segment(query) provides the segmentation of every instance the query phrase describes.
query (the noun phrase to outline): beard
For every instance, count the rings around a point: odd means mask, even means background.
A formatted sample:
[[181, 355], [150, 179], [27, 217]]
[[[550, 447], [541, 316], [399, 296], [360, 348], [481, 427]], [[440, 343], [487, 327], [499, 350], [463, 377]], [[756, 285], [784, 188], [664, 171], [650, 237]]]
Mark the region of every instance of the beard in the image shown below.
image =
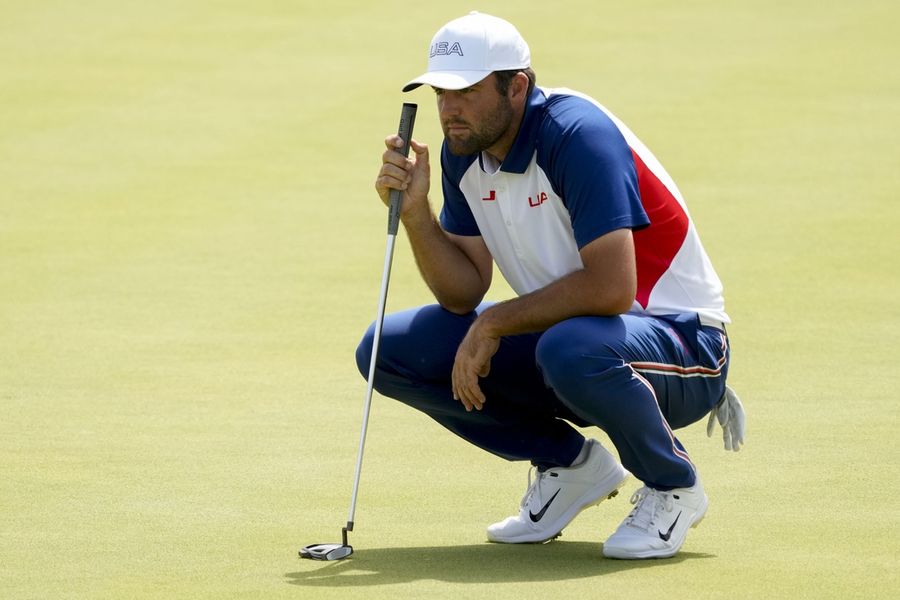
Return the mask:
[[[442, 122], [442, 127], [446, 143], [450, 152], [455, 155], [460, 156], [470, 155], [484, 151], [495, 145], [511, 126], [513, 111], [508, 97], [500, 96], [496, 105], [480, 119], [478, 123], [471, 123], [462, 119], [452, 119]], [[468, 134], [464, 137], [451, 137], [449, 131], [449, 125], [462, 125], [468, 127]]]

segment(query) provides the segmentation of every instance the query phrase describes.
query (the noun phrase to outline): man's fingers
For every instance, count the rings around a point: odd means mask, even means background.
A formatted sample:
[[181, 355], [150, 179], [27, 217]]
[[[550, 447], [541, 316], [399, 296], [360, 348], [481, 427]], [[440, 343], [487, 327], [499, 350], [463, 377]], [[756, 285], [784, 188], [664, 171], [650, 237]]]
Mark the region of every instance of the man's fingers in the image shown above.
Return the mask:
[[470, 375], [460, 388], [460, 393], [465, 405], [467, 405], [467, 410], [471, 410], [471, 407], [477, 410], [481, 410], [483, 406], [485, 399], [478, 383], [477, 376]]
[[470, 396], [467, 391], [465, 391], [457, 387], [454, 387], [454, 399], [460, 402], [464, 407], [467, 412], [471, 412], [476, 407], [470, 400]]
[[483, 408], [484, 400], [477, 386], [473, 390], [470, 388], [465, 388], [458, 390], [458, 400], [463, 404], [467, 411], [480, 410]]
[[483, 336], [477, 326], [477, 321], [470, 328], [459, 347], [454, 362], [451, 379], [454, 397], [460, 400], [468, 410], [474, 409], [481, 410], [486, 400], [485, 396], [480, 387], [479, 376], [484, 377], [489, 374], [491, 358], [497, 350], [500, 339]]
[[[386, 149], [382, 155], [382, 161], [386, 164], [392, 164], [404, 170], [409, 170], [412, 166], [415, 163], [399, 151], [402, 149], [403, 142], [397, 135], [387, 137], [385, 141]], [[427, 146], [425, 150], [427, 155]]]
[[485, 402], [485, 398], [478, 385], [476, 383], [473, 390], [473, 394], [470, 398], [470, 402], [478, 411], [482, 410]]
[[427, 165], [429, 153], [427, 144], [423, 144], [416, 141], [413, 138], [410, 142], [410, 146], [416, 156], [417, 161], [424, 161]]
[[413, 163], [401, 154], [395, 150], [391, 149], [391, 138], [401, 139], [396, 136], [390, 136], [386, 140], [389, 149], [382, 154], [382, 165], [375, 183], [375, 189], [386, 203], [390, 189], [406, 190], [412, 180], [411, 168]]
[[481, 390], [478, 381], [478, 377], [472, 373], [466, 389], [469, 401], [477, 410], [481, 410], [485, 401], [485, 397]]
[[457, 363], [454, 367], [452, 374], [452, 387], [454, 399], [460, 401], [467, 411], [477, 410], [481, 410], [485, 402], [485, 398], [478, 384], [478, 379], [476, 375], [467, 372]]
[[390, 134], [385, 139], [385, 144], [388, 149], [393, 150], [397, 149], [402, 148], [403, 144], [402, 138], [396, 134]]
[[392, 187], [398, 189], [403, 189], [411, 179], [410, 173], [403, 168], [389, 163], [384, 163], [379, 175], [379, 181], [386, 187]]

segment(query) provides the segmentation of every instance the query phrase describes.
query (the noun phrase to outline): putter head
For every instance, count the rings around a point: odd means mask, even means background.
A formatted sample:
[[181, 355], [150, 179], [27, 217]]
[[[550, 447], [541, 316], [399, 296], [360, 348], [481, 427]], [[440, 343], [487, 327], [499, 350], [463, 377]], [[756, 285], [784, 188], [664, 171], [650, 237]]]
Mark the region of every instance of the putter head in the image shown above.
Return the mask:
[[328, 544], [314, 544], [302, 548], [299, 552], [299, 557], [315, 560], [326, 560], [328, 561], [344, 559], [352, 554], [353, 550], [352, 546], [346, 544], [334, 543]]

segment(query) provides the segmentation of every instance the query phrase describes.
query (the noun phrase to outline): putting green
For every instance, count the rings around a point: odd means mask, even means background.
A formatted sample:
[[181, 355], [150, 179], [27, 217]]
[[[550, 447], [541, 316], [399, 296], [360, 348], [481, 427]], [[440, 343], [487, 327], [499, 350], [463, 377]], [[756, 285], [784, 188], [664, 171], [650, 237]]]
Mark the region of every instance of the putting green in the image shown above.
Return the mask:
[[[900, 344], [900, 224], [897, 132], [900, 126], [897, 2], [640, 2], [605, 6], [585, 1], [503, 3], [489, 0], [476, 8], [514, 21], [530, 43], [540, 83], [588, 92], [618, 114], [650, 146], [679, 183], [726, 289], [734, 356], [731, 379], [750, 413], [747, 447], [732, 456], [698, 424], [678, 432], [704, 476], [711, 512], [672, 560], [630, 563], [601, 559], [600, 544], [628, 511], [627, 493], [584, 514], [552, 545], [512, 547], [484, 543], [483, 527], [514, 510], [526, 485], [526, 467], [491, 458], [447, 434], [422, 415], [375, 396], [351, 559], [332, 564], [297, 560], [300, 545], [337, 541], [347, 515], [365, 386], [352, 361], [356, 342], [376, 313], [387, 218], [372, 189], [384, 136], [395, 129], [402, 100], [420, 102], [416, 137], [438, 148], [440, 137], [430, 90], [401, 95], [398, 87], [424, 67], [425, 49], [436, 27], [470, 7], [385, 2], [72, 2], [50, 1], [0, 4], [0, 596], [7, 598], [504, 598], [668, 596], [686, 598], [892, 598], [897, 595], [900, 516], [896, 351]], [[431, 301], [401, 233], [391, 283], [389, 311]], [[491, 298], [510, 294], [498, 277]]]

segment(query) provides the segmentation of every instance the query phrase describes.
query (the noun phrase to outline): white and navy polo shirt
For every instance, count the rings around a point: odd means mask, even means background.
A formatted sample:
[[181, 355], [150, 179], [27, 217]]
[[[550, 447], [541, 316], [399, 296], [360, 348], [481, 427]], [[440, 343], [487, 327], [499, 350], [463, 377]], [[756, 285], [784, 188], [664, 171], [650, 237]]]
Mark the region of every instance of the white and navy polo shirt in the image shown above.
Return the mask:
[[678, 188], [656, 158], [624, 124], [592, 98], [567, 89], [536, 88], [529, 99], [518, 135], [502, 165], [483, 153], [460, 157], [451, 154], [444, 143], [441, 154], [444, 203], [440, 218], [443, 229], [457, 235], [482, 236], [504, 278], [519, 295], [530, 293], [583, 266], [578, 250], [604, 234], [624, 227], [634, 231], [638, 284], [632, 311], [658, 315], [693, 312], [714, 321], [731, 322], [724, 310], [722, 286], [701, 243]]

